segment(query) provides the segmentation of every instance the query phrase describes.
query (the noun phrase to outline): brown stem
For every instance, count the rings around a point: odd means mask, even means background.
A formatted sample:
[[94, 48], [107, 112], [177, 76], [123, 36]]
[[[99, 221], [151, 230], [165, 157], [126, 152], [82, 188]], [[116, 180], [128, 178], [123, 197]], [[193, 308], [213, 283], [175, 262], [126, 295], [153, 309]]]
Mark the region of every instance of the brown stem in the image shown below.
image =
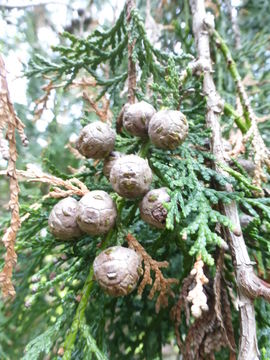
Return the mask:
[[239, 269], [239, 273], [238, 278], [239, 278], [239, 282], [244, 292], [250, 297], [256, 299], [254, 298], [260, 297], [264, 298], [266, 301], [270, 302], [270, 284], [261, 279], [256, 275], [251, 267], [247, 268], [241, 267], [243, 268]]
[[[132, 58], [133, 51], [134, 47], [134, 42], [130, 37], [130, 33], [128, 36], [128, 99], [130, 104], [133, 104], [135, 101], [136, 76], [136, 65]], [[135, 1], [133, 0], [127, 0], [126, 5], [126, 15], [127, 23], [130, 24], [131, 18], [131, 13], [132, 11], [135, 7]]]
[[[76, 195], [81, 197], [90, 191], [79, 179], [75, 178], [64, 180], [55, 176], [45, 173], [34, 167], [28, 166], [26, 171], [24, 170], [17, 170], [16, 175], [18, 176], [18, 180], [22, 181], [33, 182], [38, 182], [50, 184], [52, 188], [48, 194], [43, 197], [44, 198], [52, 197], [53, 198], [63, 198], [69, 196]], [[0, 171], [0, 175], [8, 175], [8, 171]]]
[[[129, 247], [134, 249], [137, 253], [141, 255], [144, 263], [144, 273], [143, 278], [138, 288], [138, 294], [141, 295], [145, 289], [146, 285], [152, 285], [148, 298], [152, 300], [156, 292], [159, 292], [156, 303], [156, 312], [158, 313], [161, 306], [166, 307], [168, 306], [168, 297], [170, 296], [174, 297], [174, 293], [171, 289], [171, 284], [177, 284], [179, 280], [172, 278], [164, 278], [160, 268], [167, 268], [169, 264], [167, 261], [162, 261], [160, 262], [155, 260], [147, 253], [142, 245], [138, 242], [134, 236], [129, 233], [126, 237]], [[155, 277], [154, 284], [151, 277], [151, 270], [155, 273]]]
[[182, 309], [184, 309], [186, 314], [186, 322], [187, 326], [189, 324], [190, 314], [187, 297], [188, 297], [189, 289], [194, 281], [194, 275], [190, 274], [182, 281], [180, 294], [179, 294], [177, 303], [174, 306], [171, 311], [171, 317], [174, 321], [174, 327], [176, 338], [177, 344], [181, 352], [184, 353], [184, 346], [182, 342], [179, 328], [181, 323], [181, 315]]
[[109, 109], [110, 101], [104, 97], [101, 99], [102, 103], [102, 108], [100, 108], [98, 103], [97, 103], [88, 95], [87, 91], [83, 91], [82, 96], [83, 94], [83, 97], [90, 105], [93, 109], [96, 114], [100, 119], [103, 122], [110, 122], [111, 118], [110, 110]]
[[[238, 230], [233, 232], [228, 229], [224, 230], [230, 246], [235, 270], [240, 307], [240, 324], [241, 322], [239, 353], [238, 360], [259, 360], [259, 351], [257, 346], [256, 329], [255, 312], [253, 302], [254, 297], [261, 296], [269, 301], [269, 287], [264, 285], [260, 279], [254, 273], [247, 249], [241, 230], [236, 202], [232, 202], [229, 204], [224, 204], [221, 210], [235, 225]], [[195, 39], [198, 57], [203, 67], [204, 78], [203, 83], [203, 89], [204, 93], [207, 97], [207, 104], [206, 125], [212, 130], [211, 141], [211, 151], [215, 156], [216, 160], [214, 164], [215, 170], [221, 173], [224, 171], [217, 165], [226, 163], [225, 159], [220, 127], [219, 122], [219, 117], [222, 110], [220, 95], [217, 92], [212, 76], [212, 68], [210, 54], [210, 45], [209, 36], [206, 25], [212, 20], [206, 14], [204, 0], [190, 0], [190, 4], [193, 20], [193, 31]], [[231, 186], [227, 185], [225, 190], [232, 192], [233, 190]]]
[[[16, 115], [12, 104], [10, 100], [8, 87], [6, 77], [6, 72], [4, 62], [0, 55], [0, 129], [2, 133], [7, 127], [6, 136], [9, 145], [8, 152], [8, 165], [6, 173], [9, 178], [10, 197], [9, 206], [11, 213], [11, 219], [9, 228], [5, 232], [2, 240], [6, 248], [5, 263], [3, 269], [0, 274], [0, 284], [2, 288], [3, 297], [11, 297], [15, 296], [15, 290], [12, 281], [12, 273], [17, 261], [17, 256], [15, 252], [15, 246], [16, 234], [20, 227], [19, 204], [19, 188], [16, 167], [17, 153], [15, 131], [17, 129], [24, 145], [27, 145], [28, 141], [23, 130], [24, 126], [20, 120]], [[3, 133], [0, 137], [3, 138]]]

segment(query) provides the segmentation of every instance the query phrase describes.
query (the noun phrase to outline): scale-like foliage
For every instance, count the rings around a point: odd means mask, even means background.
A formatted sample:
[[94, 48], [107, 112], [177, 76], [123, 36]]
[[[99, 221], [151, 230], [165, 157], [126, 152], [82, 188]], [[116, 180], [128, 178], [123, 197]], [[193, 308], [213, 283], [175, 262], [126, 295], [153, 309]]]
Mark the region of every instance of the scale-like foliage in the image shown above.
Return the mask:
[[[92, 263], [100, 248], [125, 244], [127, 234], [132, 233], [153, 260], [169, 262], [169, 266], [162, 272], [166, 278], [179, 279], [179, 285], [172, 284], [172, 290], [177, 293], [183, 281], [189, 274], [198, 256], [206, 263], [206, 274], [211, 280], [205, 291], [209, 298], [213, 292], [213, 283], [216, 270], [217, 248], [227, 249], [220, 226], [228, 227], [235, 232], [234, 225], [219, 211], [221, 203], [237, 202], [239, 210], [254, 217], [244, 231], [251, 252], [266, 277], [269, 270], [269, 243], [270, 203], [269, 198], [258, 198], [253, 194], [257, 189], [252, 183], [252, 179], [240, 168], [224, 168], [228, 175], [222, 175], [212, 169], [211, 164], [215, 159], [210, 152], [209, 140], [210, 134], [205, 125], [206, 101], [202, 93], [202, 78], [193, 76], [187, 64], [193, 59], [194, 45], [190, 34], [188, 2], [183, 2], [180, 13], [181, 22], [174, 23], [173, 32], [176, 39], [182, 41], [182, 51], [180, 55], [173, 51], [170, 36], [163, 35], [160, 42], [162, 51], [148, 38], [143, 19], [138, 10], [132, 10], [131, 19], [127, 24], [125, 7], [114, 25], [106, 29], [97, 29], [84, 39], [68, 33], [63, 33], [61, 45], [54, 48], [55, 53], [52, 59], [37, 54], [31, 61], [27, 73], [29, 77], [45, 76], [68, 91], [71, 84], [81, 75], [95, 78], [97, 88], [93, 90], [97, 104], [104, 95], [110, 98], [110, 108], [112, 112], [112, 126], [117, 127], [117, 118], [122, 106], [126, 101], [128, 42], [133, 44], [133, 60], [137, 66], [137, 79], [136, 96], [153, 104], [158, 111], [164, 107], [181, 110], [189, 121], [189, 134], [186, 140], [176, 151], [159, 151], [146, 140], [134, 139], [124, 129], [117, 135], [115, 149], [127, 154], [134, 153], [147, 158], [154, 174], [153, 188], [167, 187], [171, 200], [166, 206], [168, 212], [165, 230], [159, 231], [150, 227], [139, 218], [138, 201], [124, 200], [114, 193], [110, 184], [102, 172], [102, 162], [87, 160], [79, 161], [84, 167], [78, 174], [64, 175], [45, 154], [44, 159], [46, 167], [53, 175], [66, 179], [77, 177], [91, 190], [98, 189], [108, 191], [117, 203], [118, 217], [116, 227], [104, 237], [84, 236], [76, 242], [62, 242], [54, 239], [47, 229], [48, 214], [55, 203], [55, 199], [40, 199], [38, 195], [30, 201], [22, 195], [21, 216], [27, 214], [17, 238], [18, 265], [15, 275], [18, 296], [8, 307], [9, 314], [1, 320], [0, 325], [7, 334], [0, 346], [0, 351], [12, 358], [20, 358], [25, 347], [24, 360], [37, 359], [49, 353], [53, 360], [64, 351], [64, 359], [162, 359], [162, 345], [170, 343], [173, 338], [173, 323], [169, 320], [168, 311], [176, 302], [171, 296], [168, 300], [168, 307], [155, 314], [155, 302], [160, 294], [151, 295], [150, 282], [141, 296], [134, 292], [123, 298], [111, 298], [103, 293], [92, 278]], [[268, 307], [257, 305], [258, 317], [265, 320], [259, 339], [265, 359], [269, 351], [267, 340], [267, 321]], [[234, 87], [227, 77], [220, 85], [221, 93], [227, 94], [226, 100], [232, 104]], [[231, 260], [225, 259], [224, 277], [233, 283]], [[187, 326], [183, 321], [179, 327], [183, 338], [187, 336], [189, 325], [187, 315]], [[224, 188], [228, 183], [234, 187], [234, 193], [216, 189], [218, 185]], [[95, 119], [85, 110], [82, 125]], [[215, 73], [218, 83], [227, 70]], [[154, 281], [158, 275], [152, 268], [150, 274]], [[222, 359], [227, 351], [217, 353], [217, 359]], [[235, 315], [233, 320], [236, 330], [239, 322]], [[180, 75], [185, 69], [188, 73], [184, 80]], [[31, 202], [35, 202], [39, 205], [32, 209]], [[220, 59], [220, 66], [227, 66]]]

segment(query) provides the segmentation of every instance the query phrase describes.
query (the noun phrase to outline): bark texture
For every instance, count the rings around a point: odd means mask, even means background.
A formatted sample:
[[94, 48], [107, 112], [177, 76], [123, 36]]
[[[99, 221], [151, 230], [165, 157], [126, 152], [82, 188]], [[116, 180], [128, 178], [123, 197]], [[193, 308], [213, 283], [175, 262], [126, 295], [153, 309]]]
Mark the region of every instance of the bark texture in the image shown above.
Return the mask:
[[[238, 290], [241, 329], [238, 360], [255, 360], [259, 359], [259, 352], [257, 344], [255, 313], [253, 302], [254, 297], [262, 296], [269, 301], [269, 285], [264, 282], [256, 276], [253, 270], [241, 229], [237, 207], [234, 202], [222, 206], [222, 211], [231, 221], [235, 226], [234, 232], [224, 228], [225, 235], [230, 246], [234, 265]], [[214, 26], [212, 15], [206, 14], [204, 0], [190, 0], [190, 4], [193, 20], [193, 31], [198, 55], [197, 66], [204, 74], [203, 89], [207, 99], [207, 107], [206, 122], [208, 127], [212, 130], [211, 143], [211, 149], [216, 159], [214, 166], [217, 171], [222, 173], [223, 171], [217, 164], [226, 162], [226, 158], [224, 152], [219, 121], [219, 117], [223, 109], [223, 103], [216, 89], [212, 75], [212, 68], [210, 54], [210, 45], [208, 29]], [[226, 191], [233, 191], [231, 186], [227, 184]]]
[[[136, 103], [135, 102], [135, 98], [136, 78], [136, 65], [132, 58], [133, 51], [134, 45], [134, 40], [132, 40], [130, 35], [130, 31], [129, 29], [128, 42], [128, 99], [130, 104]], [[135, 7], [135, 1], [133, 0], [127, 0], [126, 5], [126, 17], [128, 25], [130, 26], [131, 17], [131, 13], [132, 11]]]

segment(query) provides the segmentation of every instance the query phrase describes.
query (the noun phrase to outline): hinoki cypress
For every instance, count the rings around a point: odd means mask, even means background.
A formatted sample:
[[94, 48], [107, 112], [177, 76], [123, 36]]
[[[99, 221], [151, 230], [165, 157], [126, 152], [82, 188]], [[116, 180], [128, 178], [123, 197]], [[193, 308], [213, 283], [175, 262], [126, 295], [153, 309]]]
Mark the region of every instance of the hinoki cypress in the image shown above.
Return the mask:
[[[29, 107], [18, 107], [20, 118], [24, 114], [31, 144], [24, 160], [19, 146], [17, 158], [15, 143], [15, 127], [26, 143], [22, 124], [16, 116], [9, 98], [2, 65], [2, 81], [0, 125], [0, 146], [4, 157], [10, 156], [8, 169], [0, 172], [10, 178], [12, 219], [2, 221], [3, 237], [7, 249], [0, 277], [4, 296], [17, 294], [13, 301], [4, 303], [0, 315], [0, 357], [10, 359], [61, 358], [65, 360], [80, 359], [166, 359], [167, 348], [177, 357], [178, 351], [184, 360], [205, 359], [266, 359], [270, 358], [269, 257], [270, 202], [269, 197], [269, 126], [267, 109], [270, 87], [268, 79], [269, 61], [267, 21], [270, 13], [269, 1], [244, 0], [237, 9], [230, 1], [220, 3], [195, 0], [176, 2], [137, 2], [129, 0], [112, 24], [104, 18], [105, 4], [93, 0], [87, 9], [79, 9], [60, 37], [59, 43], [45, 55], [34, 47], [26, 73], [29, 78], [29, 96], [41, 96], [36, 100], [35, 119], [47, 117], [46, 106], [55, 115], [42, 135], [48, 142], [36, 160], [40, 166], [26, 165], [26, 159], [34, 162], [35, 125], [29, 123]], [[39, 6], [37, 12], [30, 7], [26, 19], [16, 24], [20, 29], [44, 8]], [[4, 140], [6, 126], [9, 148]], [[18, 196], [20, 180], [20, 215]], [[69, 124], [60, 124], [64, 118]]]

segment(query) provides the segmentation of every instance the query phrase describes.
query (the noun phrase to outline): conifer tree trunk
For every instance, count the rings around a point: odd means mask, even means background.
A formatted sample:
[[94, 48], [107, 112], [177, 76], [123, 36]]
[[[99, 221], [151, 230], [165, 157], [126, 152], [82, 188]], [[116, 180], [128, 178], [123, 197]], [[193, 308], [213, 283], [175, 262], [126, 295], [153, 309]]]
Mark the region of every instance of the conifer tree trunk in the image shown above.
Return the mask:
[[[259, 352], [257, 344], [255, 312], [252, 298], [245, 291], [240, 282], [242, 274], [247, 271], [252, 272], [252, 266], [241, 230], [238, 212], [235, 202], [222, 205], [222, 211], [236, 226], [236, 231], [232, 233], [229, 229], [223, 230], [229, 244], [234, 264], [236, 278], [238, 290], [240, 319], [241, 324], [240, 333], [239, 355], [238, 360], [255, 360], [259, 359]], [[223, 108], [223, 103], [216, 89], [212, 74], [212, 69], [210, 53], [210, 43], [208, 31], [206, 23], [211, 21], [206, 13], [204, 0], [190, 0], [190, 4], [193, 20], [193, 31], [195, 39], [198, 56], [198, 66], [204, 75], [203, 87], [204, 93], [207, 97], [207, 105], [206, 124], [212, 130], [211, 141], [211, 150], [216, 159], [214, 166], [217, 171], [222, 172], [217, 163], [225, 163], [225, 159], [219, 122], [219, 118]], [[234, 191], [229, 183], [226, 187], [226, 191]]]

